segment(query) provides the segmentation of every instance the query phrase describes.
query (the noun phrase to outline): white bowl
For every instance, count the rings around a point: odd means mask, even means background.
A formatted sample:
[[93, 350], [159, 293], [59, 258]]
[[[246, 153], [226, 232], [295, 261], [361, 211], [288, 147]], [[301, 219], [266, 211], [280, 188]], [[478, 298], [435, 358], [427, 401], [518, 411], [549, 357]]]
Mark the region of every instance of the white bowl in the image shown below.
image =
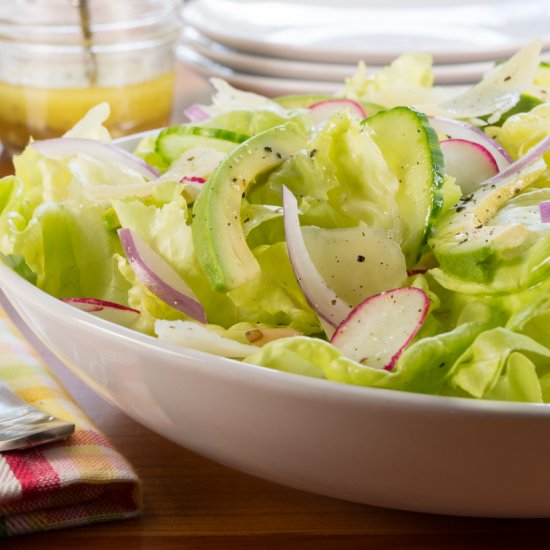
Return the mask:
[[0, 288], [37, 336], [90, 387], [139, 422], [179, 444], [205, 456], [245, 472], [300, 489], [347, 500], [400, 509], [456, 515], [506, 517], [550, 517], [550, 467], [550, 406], [478, 401], [358, 387], [284, 373], [172, 345], [94, 317], [42, 292], [0, 262]]
[[284, 373], [172, 345], [113, 324], [76, 309], [34, 287], [0, 262], [0, 286], [14, 307], [42, 341], [90, 387], [140, 423], [191, 450], [235, 468], [289, 486], [352, 501], [416, 511], [477, 516], [537, 517], [550, 515], [548, 491], [550, 484], [550, 407], [543, 405], [515, 404], [421, 395], [380, 389], [356, 387]]

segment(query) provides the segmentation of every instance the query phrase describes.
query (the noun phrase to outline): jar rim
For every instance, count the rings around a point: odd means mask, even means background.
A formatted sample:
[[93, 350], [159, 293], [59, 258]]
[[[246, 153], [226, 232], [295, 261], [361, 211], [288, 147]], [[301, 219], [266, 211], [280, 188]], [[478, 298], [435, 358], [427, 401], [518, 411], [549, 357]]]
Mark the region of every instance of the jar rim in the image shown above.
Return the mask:
[[[164, 37], [168, 40], [173, 40], [181, 28], [181, 14], [178, 8], [182, 3], [178, 0], [165, 0], [158, 10], [147, 13], [138, 13], [129, 18], [103, 21], [90, 20], [90, 30], [93, 45], [99, 47], [152, 40]], [[56, 46], [75, 46], [82, 45], [84, 41], [83, 30], [77, 19], [74, 23], [61, 22], [39, 22], [30, 20], [18, 21], [17, 15], [10, 16], [6, 11], [0, 9], [0, 42], [23, 44], [36, 44]]]

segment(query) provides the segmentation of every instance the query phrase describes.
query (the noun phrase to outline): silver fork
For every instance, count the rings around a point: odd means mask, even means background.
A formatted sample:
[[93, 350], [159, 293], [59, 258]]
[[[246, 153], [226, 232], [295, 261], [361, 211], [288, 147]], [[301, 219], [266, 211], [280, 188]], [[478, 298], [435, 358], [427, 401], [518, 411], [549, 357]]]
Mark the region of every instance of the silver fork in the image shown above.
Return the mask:
[[66, 438], [74, 432], [75, 425], [42, 412], [17, 397], [4, 383], [0, 382], [0, 452], [5, 451], [28, 448]]

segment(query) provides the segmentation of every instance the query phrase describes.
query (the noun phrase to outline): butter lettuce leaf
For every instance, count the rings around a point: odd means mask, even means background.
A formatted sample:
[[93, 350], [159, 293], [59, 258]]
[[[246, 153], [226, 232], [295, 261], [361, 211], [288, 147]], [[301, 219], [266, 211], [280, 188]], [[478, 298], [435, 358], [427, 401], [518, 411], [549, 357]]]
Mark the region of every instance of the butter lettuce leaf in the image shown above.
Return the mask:
[[46, 202], [36, 208], [26, 227], [16, 235], [13, 247], [13, 253], [21, 256], [30, 270], [36, 274], [38, 287], [56, 297], [89, 297], [126, 304], [128, 285], [117, 269], [115, 254], [121, 252], [121, 247], [118, 237], [107, 229], [104, 223], [102, 208], [91, 205], [83, 206], [61, 203]]
[[330, 119], [321, 129], [308, 148], [287, 161], [260, 188], [257, 195], [251, 195], [265, 202], [280, 204], [281, 185], [288, 187], [299, 200], [303, 224], [329, 228], [357, 226], [361, 222], [384, 230], [398, 241], [401, 228], [396, 200], [399, 183], [389, 168], [380, 150], [371, 137], [371, 130], [344, 112]]
[[490, 320], [466, 322], [450, 332], [423, 339], [412, 345], [405, 351], [392, 371], [368, 367], [346, 357], [336, 348], [327, 342], [304, 337], [286, 338], [269, 343], [245, 361], [271, 368], [323, 378], [343, 383], [423, 393], [439, 393], [444, 387], [446, 378], [454, 363], [483, 331], [490, 325]]
[[[550, 349], [525, 336], [500, 327], [496, 327], [479, 335], [471, 346], [454, 364], [447, 381], [449, 388], [456, 389], [474, 397], [483, 398], [490, 396], [501, 398], [508, 396], [514, 398], [541, 400], [541, 386], [534, 381], [536, 365], [544, 375], [550, 367]], [[519, 369], [525, 369], [525, 376], [521, 376]]]

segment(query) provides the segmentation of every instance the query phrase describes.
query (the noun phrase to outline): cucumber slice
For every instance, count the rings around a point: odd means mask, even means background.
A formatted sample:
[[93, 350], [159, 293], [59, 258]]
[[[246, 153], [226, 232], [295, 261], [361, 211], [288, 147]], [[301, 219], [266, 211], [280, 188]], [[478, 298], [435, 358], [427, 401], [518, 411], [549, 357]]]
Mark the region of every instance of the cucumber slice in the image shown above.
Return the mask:
[[248, 135], [241, 134], [223, 129], [198, 126], [193, 126], [184, 125], [165, 128], [159, 134], [156, 141], [155, 148], [156, 152], [160, 154], [162, 158], [171, 163], [180, 157], [185, 151], [194, 147], [204, 147], [213, 148], [221, 152], [229, 152], [239, 144], [249, 139]]
[[199, 263], [212, 288], [218, 291], [226, 291], [236, 288], [260, 275], [260, 266], [247, 245], [240, 219], [241, 200], [249, 186], [260, 175], [275, 168], [306, 145], [307, 137], [295, 124], [290, 122], [265, 131], [254, 136], [231, 152], [218, 166], [205, 185], [194, 205], [192, 231], [194, 244]]
[[441, 190], [445, 175], [443, 157], [436, 132], [432, 129], [426, 116], [410, 107], [398, 107], [380, 112], [364, 120], [363, 123], [367, 125], [374, 131], [373, 138], [380, 149], [390, 169], [397, 177], [400, 184], [397, 196], [397, 202], [401, 219], [403, 223], [403, 233], [402, 249], [409, 269], [417, 263], [421, 256], [434, 221], [441, 209], [443, 201]]

